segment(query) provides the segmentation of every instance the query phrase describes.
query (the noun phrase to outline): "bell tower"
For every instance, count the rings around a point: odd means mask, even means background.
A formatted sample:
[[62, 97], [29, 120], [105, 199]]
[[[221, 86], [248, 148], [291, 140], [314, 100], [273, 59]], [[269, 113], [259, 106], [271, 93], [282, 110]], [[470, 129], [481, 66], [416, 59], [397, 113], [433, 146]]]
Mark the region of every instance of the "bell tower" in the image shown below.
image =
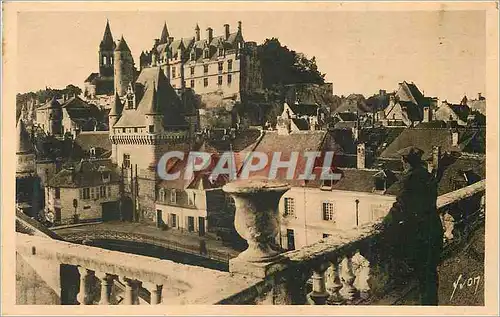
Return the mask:
[[99, 73], [101, 77], [112, 77], [114, 69], [114, 52], [115, 46], [110, 28], [109, 21], [107, 21], [103, 37], [99, 47]]

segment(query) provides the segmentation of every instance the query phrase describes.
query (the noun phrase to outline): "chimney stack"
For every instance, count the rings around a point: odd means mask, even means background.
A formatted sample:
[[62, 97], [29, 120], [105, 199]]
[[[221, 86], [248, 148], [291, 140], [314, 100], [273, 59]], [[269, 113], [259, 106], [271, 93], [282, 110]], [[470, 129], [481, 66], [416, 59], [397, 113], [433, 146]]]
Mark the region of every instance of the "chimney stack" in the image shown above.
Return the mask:
[[452, 146], [458, 146], [459, 138], [459, 134], [457, 130], [455, 129], [456, 130], [452, 130], [451, 137], [452, 135]]
[[482, 94], [480, 91], [478, 94], [478, 100], [481, 100], [482, 98]]
[[384, 90], [380, 89], [379, 92], [380, 97], [381, 96], [385, 96], [386, 92], [386, 90]]
[[212, 42], [213, 36], [213, 29], [209, 27], [209, 28], [206, 29], [207, 33], [207, 39], [209, 43]]
[[241, 33], [242, 29], [242, 22], [240, 21], [238, 21], [238, 32]]
[[430, 122], [431, 120], [431, 112], [430, 107], [426, 106], [423, 109], [423, 118], [422, 122]]
[[439, 168], [439, 166], [441, 155], [441, 147], [439, 146], [433, 146], [432, 155], [432, 168], [436, 170], [436, 172]]
[[229, 37], [230, 32], [230, 28], [229, 24], [224, 24], [225, 36], [226, 41]]
[[357, 146], [357, 168], [360, 169], [364, 169], [366, 164], [365, 144], [366, 143], [359, 143]]

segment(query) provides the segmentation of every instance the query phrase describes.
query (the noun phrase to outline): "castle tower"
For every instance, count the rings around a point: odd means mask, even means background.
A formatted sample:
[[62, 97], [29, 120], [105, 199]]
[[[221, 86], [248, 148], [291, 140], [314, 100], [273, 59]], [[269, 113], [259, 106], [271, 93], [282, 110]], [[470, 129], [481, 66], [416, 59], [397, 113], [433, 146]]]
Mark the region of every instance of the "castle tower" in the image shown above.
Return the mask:
[[120, 97], [125, 95], [127, 93], [127, 89], [130, 83], [133, 82], [135, 73], [134, 64], [133, 58], [130, 50], [125, 40], [122, 35], [121, 39], [117, 43], [116, 47], [114, 51], [114, 71], [115, 91]]
[[159, 44], [164, 44], [168, 43], [169, 39], [169, 33], [167, 28], [166, 21], [165, 24], [164, 24], [160, 39]]
[[16, 156], [17, 160], [16, 171], [16, 208], [31, 217], [35, 217], [38, 213], [42, 204], [42, 197], [43, 197], [40, 178], [36, 174], [36, 160], [35, 151], [30, 136], [22, 119], [20, 118], [17, 125], [16, 134]]
[[198, 24], [196, 24], [195, 31], [195, 41], [200, 41], [200, 28]]
[[17, 159], [16, 172], [16, 176], [31, 175], [35, 172], [35, 154], [32, 142], [31, 141], [30, 136], [22, 119], [20, 118], [17, 125], [16, 135], [17, 139], [16, 155]]
[[99, 73], [101, 77], [109, 77], [113, 76], [114, 58], [114, 50], [116, 45], [114, 43], [109, 24], [109, 21], [107, 21], [103, 37], [99, 47]]
[[57, 101], [56, 97], [54, 96], [50, 102], [49, 111], [49, 125], [48, 130], [49, 134], [56, 135], [60, 135], [63, 133], [62, 128], [62, 108], [61, 104]]

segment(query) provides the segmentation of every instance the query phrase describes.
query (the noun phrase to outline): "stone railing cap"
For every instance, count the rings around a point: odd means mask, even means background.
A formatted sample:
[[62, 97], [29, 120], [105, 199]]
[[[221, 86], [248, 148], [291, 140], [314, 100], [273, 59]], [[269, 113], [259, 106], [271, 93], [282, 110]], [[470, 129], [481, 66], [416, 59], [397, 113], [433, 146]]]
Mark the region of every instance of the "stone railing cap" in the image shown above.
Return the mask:
[[270, 180], [267, 178], [253, 178], [247, 179], [237, 180], [233, 182], [227, 184], [223, 186], [223, 190], [227, 193], [240, 193], [244, 194], [246, 193], [269, 192], [282, 192], [286, 191], [290, 189], [290, 185], [284, 182], [276, 180]]

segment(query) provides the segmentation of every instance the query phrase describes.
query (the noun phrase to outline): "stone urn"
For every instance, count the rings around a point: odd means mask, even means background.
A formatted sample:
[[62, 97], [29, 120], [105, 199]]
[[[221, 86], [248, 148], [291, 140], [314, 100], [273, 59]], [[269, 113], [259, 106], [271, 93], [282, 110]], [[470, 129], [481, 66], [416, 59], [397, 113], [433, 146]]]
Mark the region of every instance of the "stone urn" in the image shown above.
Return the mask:
[[276, 237], [279, 232], [279, 214], [278, 207], [281, 196], [290, 189], [289, 185], [285, 183], [273, 180], [258, 178], [254, 179], [238, 180], [225, 185], [222, 189], [232, 196], [235, 202], [236, 209], [235, 218], [235, 228], [239, 235], [246, 240], [248, 244], [248, 248], [237, 256], [238, 261], [251, 262], [268, 262], [273, 260], [278, 257], [280, 252], [276, 242]]

